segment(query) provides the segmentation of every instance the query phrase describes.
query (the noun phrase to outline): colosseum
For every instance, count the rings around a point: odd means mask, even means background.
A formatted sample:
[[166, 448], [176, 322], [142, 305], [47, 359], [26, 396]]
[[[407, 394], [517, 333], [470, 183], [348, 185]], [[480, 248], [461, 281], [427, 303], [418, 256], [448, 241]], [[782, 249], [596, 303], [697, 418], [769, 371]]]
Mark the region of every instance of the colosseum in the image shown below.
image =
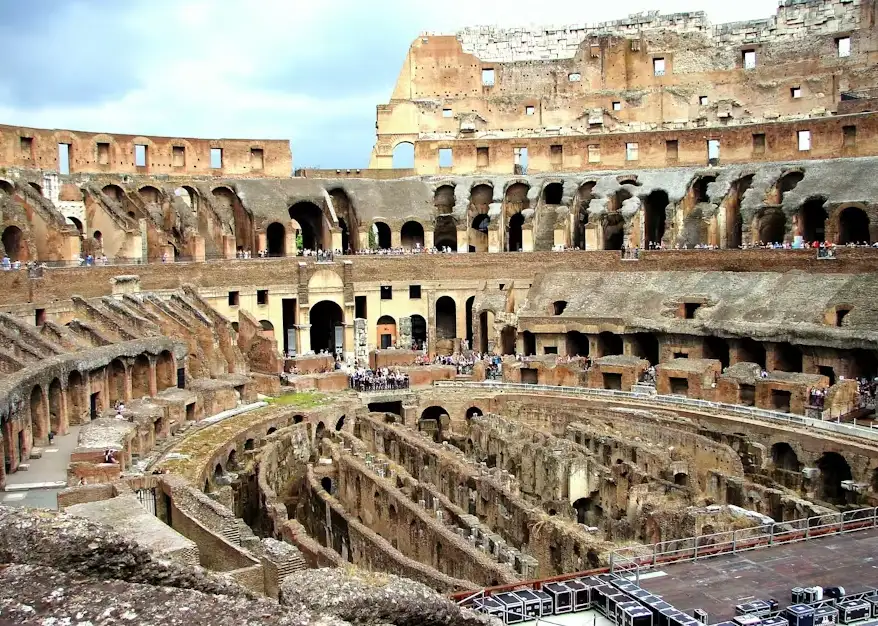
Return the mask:
[[600, 626], [813, 626], [878, 624], [878, 160], [878, 0], [782, 0], [775, 15], [757, 21], [711, 24], [705, 13], [643, 13], [613, 22], [545, 28], [473, 27], [448, 35], [424, 33], [411, 44], [388, 102], [376, 105], [376, 138], [367, 169], [294, 169], [289, 141], [163, 137], [0, 126], [0, 407], [4, 462], [0, 470], [0, 623], [69, 624], [388, 624], [596, 624]]

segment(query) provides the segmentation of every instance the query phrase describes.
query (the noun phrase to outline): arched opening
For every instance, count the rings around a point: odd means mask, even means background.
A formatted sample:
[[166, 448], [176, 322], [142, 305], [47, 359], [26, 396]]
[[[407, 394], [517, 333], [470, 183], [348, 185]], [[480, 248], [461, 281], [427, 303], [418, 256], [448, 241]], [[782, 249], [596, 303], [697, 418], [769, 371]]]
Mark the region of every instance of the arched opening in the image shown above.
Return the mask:
[[313, 306], [310, 311], [309, 318], [311, 326], [310, 333], [311, 349], [316, 353], [323, 351], [331, 354], [342, 353], [344, 349], [344, 319], [343, 312], [340, 306], [332, 301], [324, 300]]
[[66, 219], [68, 222], [76, 227], [81, 236], [84, 232], [84, 227], [82, 223], [78, 218], [71, 216], [66, 216]]
[[232, 449], [229, 453], [227, 460], [226, 469], [235, 469], [237, 466], [237, 457], [236, 450]]
[[269, 257], [282, 257], [286, 256], [286, 230], [283, 224], [277, 222], [273, 222], [266, 228], [266, 243]]
[[843, 456], [835, 452], [825, 452], [817, 462], [817, 466], [820, 471], [821, 487], [821, 495], [822, 499], [833, 504], [844, 504], [846, 500], [846, 495], [841, 485], [842, 481], [852, 480], [852, 475], [850, 466]]
[[475, 216], [472, 220], [469, 233], [469, 244], [470, 252], [488, 252], [488, 234], [490, 222], [490, 217], [486, 214], [482, 213]]
[[757, 220], [757, 228], [756, 230], [759, 241], [767, 243], [778, 243], [783, 242], [786, 232], [786, 218], [782, 211], [777, 208], [765, 210]]
[[740, 209], [743, 198], [746, 192], [752, 185], [754, 174], [749, 174], [734, 182], [726, 200], [726, 248], [739, 248], [743, 242], [743, 222]]
[[523, 248], [523, 232], [524, 216], [520, 213], [516, 213], [510, 217], [507, 232], [507, 246], [506, 251], [511, 252], [521, 251]]
[[319, 421], [315, 429], [315, 439], [318, 440], [325, 436], [326, 427], [324, 421]]
[[199, 196], [195, 189], [189, 186], [181, 186], [175, 190], [175, 195], [181, 199], [194, 213], [198, 213], [198, 204]]
[[385, 314], [378, 319], [377, 324], [376, 332], [378, 339], [378, 344], [381, 349], [388, 349], [396, 344], [397, 333], [396, 324], [394, 318]]
[[321, 486], [326, 493], [332, 495], [333, 491], [333, 485], [332, 480], [329, 476], [324, 476], [321, 480]]
[[213, 203], [219, 215], [232, 215], [233, 219], [236, 250], [241, 251], [248, 250], [252, 251], [255, 246], [252, 215], [247, 210], [234, 192], [226, 186], [219, 186], [212, 190]]
[[535, 336], [532, 332], [528, 331], [524, 331], [522, 334], [522, 339], [524, 354], [524, 356], [534, 356], [536, 353], [536, 340]]
[[27, 255], [23, 245], [23, 235], [21, 229], [16, 226], [8, 226], [3, 232], [1, 239], [7, 257], [13, 262], [18, 261], [27, 261]]
[[448, 417], [448, 411], [440, 406], [430, 406], [422, 412], [418, 425], [418, 429], [430, 433], [432, 432], [434, 440], [438, 442], [442, 440], [442, 417]]
[[335, 431], [337, 432], [342, 430], [344, 426], [346, 417], [347, 416], [343, 415], [336, 421], [335, 427]]
[[778, 180], [777, 187], [779, 195], [779, 203], [783, 201], [784, 196], [790, 191], [791, 191], [804, 179], [804, 173], [799, 171], [792, 171], [785, 174]]
[[437, 340], [453, 340], [457, 337], [456, 320], [456, 303], [450, 296], [442, 296], [436, 302], [435, 308], [436, 322], [436, 334]]
[[679, 472], [674, 475], [674, 484], [680, 486], [686, 487], [689, 483], [689, 477], [687, 473]]
[[586, 230], [586, 226], [589, 220], [589, 214], [588, 210], [593, 197], [593, 190], [596, 185], [596, 181], [589, 181], [580, 186], [577, 192], [574, 206], [575, 214], [573, 228], [573, 240], [574, 246], [582, 249], [586, 248], [585, 234]]
[[851, 361], [851, 373], [853, 378], [864, 378], [873, 379], [878, 377], [878, 355], [874, 352], [861, 349], [856, 349], [851, 351], [850, 355]]
[[506, 325], [501, 329], [501, 351], [503, 355], [516, 355], [516, 338], [517, 332], [515, 327]]
[[42, 441], [48, 436], [48, 421], [45, 403], [41, 387], [38, 385], [32, 389], [30, 396], [30, 411], [32, 435], [34, 441]]
[[300, 415], [295, 415], [293, 419], [293, 423], [296, 424], [302, 423], [304, 420], [304, 416]]
[[108, 370], [109, 401], [112, 406], [118, 401], [124, 402], [125, 398], [125, 394], [126, 372], [124, 364], [120, 359], [114, 359], [110, 364]]
[[35, 191], [40, 195], [42, 195], [42, 186], [35, 182], [29, 182], [28, 185]]
[[132, 383], [132, 398], [142, 398], [150, 395], [150, 367], [149, 358], [142, 354], [137, 356], [132, 367], [131, 375]]
[[0, 193], [7, 195], [11, 195], [14, 193], [14, 189], [13, 185], [9, 182], [5, 180], [0, 179]]
[[659, 361], [659, 344], [658, 339], [654, 333], [636, 333], [633, 337], [633, 348], [635, 355], [646, 360], [653, 366], [658, 365]]
[[582, 497], [573, 502], [572, 506], [576, 512], [577, 523], [584, 524], [591, 526], [596, 526], [602, 521], [603, 515], [603, 509], [592, 498], [586, 497]]
[[290, 207], [288, 211], [290, 218], [298, 223], [301, 228], [302, 245], [303, 249], [315, 250], [327, 248], [324, 233], [324, 220], [322, 211], [318, 206], [310, 202], [298, 202]]
[[587, 336], [578, 331], [571, 331], [566, 334], [566, 354], [570, 357], [586, 357], [589, 353], [589, 341]]
[[478, 407], [473, 406], [473, 407], [468, 408], [465, 414], [466, 419], [470, 419], [477, 416], [483, 416], [482, 410]]
[[815, 198], [809, 200], [802, 205], [798, 214], [798, 234], [801, 235], [806, 242], [820, 242], [825, 241], [827, 212], [824, 207], [824, 198]]
[[270, 435], [276, 432], [277, 430], [277, 428], [273, 426], [271, 427], [269, 427], [266, 433], [266, 435]]
[[156, 362], [156, 374], [157, 390], [161, 391], [175, 386], [175, 375], [174, 356], [168, 351], [162, 351], [159, 355]]
[[661, 243], [664, 237], [666, 228], [666, 210], [669, 203], [669, 198], [667, 193], [662, 190], [655, 190], [648, 195], [644, 200], [644, 234], [645, 240], [642, 245], [645, 247], [652, 243]]
[[434, 229], [434, 246], [440, 250], [447, 249], [452, 252], [457, 252], [458, 248], [457, 243], [457, 236], [456, 223], [452, 215], [441, 215], [436, 218]]
[[621, 336], [610, 332], [601, 332], [598, 337], [598, 343], [600, 356], [617, 355], [623, 354], [623, 341]]
[[765, 369], [766, 363], [766, 354], [765, 345], [750, 338], [741, 338], [739, 346], [739, 358], [741, 362], [747, 362], [756, 363]]
[[72, 371], [68, 377], [68, 422], [71, 424], [80, 424], [86, 421], [87, 414], [85, 396], [85, 389], [82, 376], [78, 371]]
[[273, 324], [269, 321], [264, 319], [259, 321], [261, 329], [260, 335], [269, 339], [274, 339], [275, 337]]
[[775, 370], [789, 372], [802, 372], [803, 360], [802, 352], [800, 348], [789, 343], [785, 342], [776, 345], [775, 356]]
[[563, 194], [563, 184], [559, 182], [553, 182], [545, 186], [543, 194], [544, 203], [547, 205], [558, 205], [562, 204]]
[[473, 309], [475, 296], [470, 296], [465, 303], [465, 323], [466, 333], [465, 338], [469, 349], [473, 349]]
[[708, 192], [708, 185], [716, 180], [717, 176], [700, 176], [694, 181], [692, 185], [693, 199], [695, 203], [710, 203], [710, 198]]
[[374, 222], [371, 228], [372, 233], [370, 243], [370, 247], [381, 249], [389, 249], [391, 246], [391, 231], [389, 226], [383, 222]]
[[453, 208], [455, 204], [455, 190], [453, 185], [441, 185], [434, 191], [434, 204], [437, 214], [448, 214], [453, 212]]
[[214, 479], [215, 481], [219, 479], [223, 476], [224, 472], [222, 465], [218, 462], [215, 466], [214, 471]]
[[62, 428], [63, 414], [63, 394], [60, 381], [55, 377], [51, 382], [48, 390], [49, 410], [49, 427], [51, 432], [60, 433]]
[[864, 242], [871, 243], [870, 226], [870, 221], [868, 216], [865, 211], [857, 207], [847, 207], [839, 213], [839, 223], [837, 243], [843, 245], [860, 242]]
[[414, 169], [415, 155], [414, 144], [410, 142], [401, 142], [393, 148], [392, 157], [392, 165], [393, 169]]
[[160, 203], [161, 195], [158, 189], [152, 186], [145, 186], [137, 190], [142, 200], [146, 204], [155, 204]]
[[255, 440], [252, 438], [250, 438], [245, 441], [244, 446], [244, 450], [249, 451], [249, 450], [253, 450], [255, 447]]
[[351, 247], [351, 241], [349, 229], [345, 220], [339, 217], [338, 220], [339, 224], [339, 228], [341, 231], [341, 252], [346, 253]]
[[419, 223], [414, 221], [404, 223], [401, 229], [401, 241], [403, 248], [409, 249], [424, 248], [424, 227]]
[[789, 444], [785, 442], [778, 442], [773, 445], [771, 449], [771, 453], [773, 465], [778, 469], [791, 472], [798, 473], [802, 471], [802, 465], [799, 461], [795, 452]]
[[605, 250], [621, 250], [624, 243], [624, 217], [619, 213], [614, 212], [603, 215], [601, 219], [603, 230], [603, 245]]
[[427, 326], [425, 318], [417, 314], [411, 316], [412, 340], [415, 349], [420, 350], [424, 348], [427, 340]]
[[713, 336], [707, 336], [704, 340], [704, 358], [719, 360], [723, 369], [727, 368], [730, 364], [730, 351], [728, 343], [725, 339]]

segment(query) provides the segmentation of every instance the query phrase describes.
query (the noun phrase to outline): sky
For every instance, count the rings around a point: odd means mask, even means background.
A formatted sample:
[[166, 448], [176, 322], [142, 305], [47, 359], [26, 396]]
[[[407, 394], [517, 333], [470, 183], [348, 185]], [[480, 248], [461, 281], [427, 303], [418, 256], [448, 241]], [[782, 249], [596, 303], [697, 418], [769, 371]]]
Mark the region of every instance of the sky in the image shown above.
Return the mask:
[[770, 17], [776, 10], [777, 0], [744, 0], [710, 5], [710, 0], [662, 0], [651, 5], [642, 0], [618, 0], [607, 4], [585, 0], [196, 0], [0, 0], [0, 58], [7, 59], [0, 75], [0, 124], [144, 135], [217, 138], [290, 139], [295, 167], [365, 168], [375, 139], [375, 106], [388, 101], [410, 43], [423, 32], [450, 34], [466, 26], [486, 25], [507, 26], [585, 23], [619, 19], [640, 11], [706, 11], [712, 23]]

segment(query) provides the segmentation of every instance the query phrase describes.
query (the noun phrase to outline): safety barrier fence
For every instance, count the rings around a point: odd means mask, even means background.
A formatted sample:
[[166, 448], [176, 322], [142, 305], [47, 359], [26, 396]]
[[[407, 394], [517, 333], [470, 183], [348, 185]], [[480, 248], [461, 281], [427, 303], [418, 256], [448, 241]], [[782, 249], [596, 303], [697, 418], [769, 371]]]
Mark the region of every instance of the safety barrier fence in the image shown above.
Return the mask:
[[871, 529], [878, 528], [878, 508], [873, 507], [843, 512], [827, 514], [731, 531], [703, 535], [653, 544], [629, 546], [614, 550], [610, 555], [610, 565], [606, 567], [565, 574], [549, 578], [525, 581], [473, 591], [459, 592], [450, 596], [459, 604], [467, 604], [476, 598], [518, 589], [540, 589], [543, 584], [608, 573], [631, 579], [638, 585], [641, 572], [660, 566], [715, 557]]
[[529, 394], [558, 394], [634, 401], [639, 404], [661, 408], [669, 407], [695, 410], [707, 413], [729, 415], [775, 423], [793, 425], [822, 430], [838, 434], [878, 441], [878, 429], [850, 424], [820, 420], [798, 415], [751, 407], [683, 397], [674, 395], [647, 395], [617, 390], [594, 388], [499, 382], [435, 381], [433, 387], [522, 392]]

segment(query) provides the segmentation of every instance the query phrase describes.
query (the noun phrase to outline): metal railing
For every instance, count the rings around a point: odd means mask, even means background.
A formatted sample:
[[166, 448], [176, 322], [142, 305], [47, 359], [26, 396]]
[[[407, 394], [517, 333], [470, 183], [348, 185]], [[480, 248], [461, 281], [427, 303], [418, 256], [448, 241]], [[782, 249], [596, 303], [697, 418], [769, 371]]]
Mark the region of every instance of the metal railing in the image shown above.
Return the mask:
[[614, 398], [662, 408], [671, 407], [696, 410], [716, 414], [724, 414], [775, 423], [780, 423], [818, 429], [837, 434], [878, 441], [878, 429], [843, 423], [825, 421], [782, 412], [671, 395], [646, 395], [617, 390], [582, 387], [573, 387], [501, 382], [435, 381], [434, 387], [480, 388], [501, 391], [521, 391], [529, 394], [540, 393], [564, 394], [605, 398]]
[[649, 545], [628, 546], [614, 550], [610, 555], [610, 571], [614, 573], [630, 572], [638, 584], [641, 570], [678, 562], [690, 561], [798, 542], [833, 535], [878, 528], [878, 508], [865, 508], [844, 512], [827, 514], [731, 531], [701, 535], [684, 539], [672, 540]]

